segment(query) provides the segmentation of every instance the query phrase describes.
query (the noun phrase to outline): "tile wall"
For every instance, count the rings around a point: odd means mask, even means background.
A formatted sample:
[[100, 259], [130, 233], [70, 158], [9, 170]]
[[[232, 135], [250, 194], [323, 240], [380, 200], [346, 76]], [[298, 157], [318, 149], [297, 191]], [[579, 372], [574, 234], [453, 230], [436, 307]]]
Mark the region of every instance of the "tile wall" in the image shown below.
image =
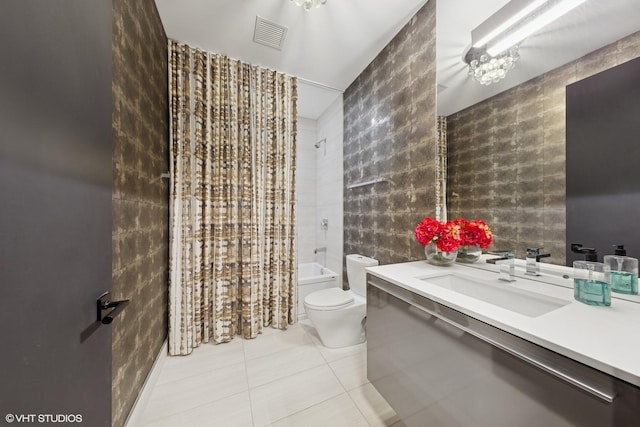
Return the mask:
[[315, 262], [314, 250], [316, 246], [316, 229], [318, 225], [316, 210], [316, 183], [317, 179], [316, 166], [317, 149], [313, 146], [317, 141], [317, 124], [315, 120], [299, 117], [298, 120], [296, 150], [297, 157], [296, 172], [296, 224], [298, 259], [298, 263], [306, 263]]
[[[436, 0], [431, 0], [416, 14], [349, 87], [344, 95], [344, 253], [358, 253], [378, 259], [381, 264], [424, 259], [423, 247], [414, 240], [413, 229], [425, 216], [434, 216], [436, 203], [435, 173], [436, 161], [436, 80], [435, 23]], [[384, 177], [386, 182], [350, 189], [350, 185]]]
[[[342, 270], [343, 258], [343, 143], [343, 98], [341, 94], [317, 120], [317, 140], [326, 139], [326, 143], [322, 144], [316, 151], [316, 207], [315, 242], [318, 247], [327, 247], [327, 252], [316, 255], [316, 260], [335, 272], [339, 274]], [[325, 231], [320, 228], [321, 219], [328, 219], [328, 229]]]

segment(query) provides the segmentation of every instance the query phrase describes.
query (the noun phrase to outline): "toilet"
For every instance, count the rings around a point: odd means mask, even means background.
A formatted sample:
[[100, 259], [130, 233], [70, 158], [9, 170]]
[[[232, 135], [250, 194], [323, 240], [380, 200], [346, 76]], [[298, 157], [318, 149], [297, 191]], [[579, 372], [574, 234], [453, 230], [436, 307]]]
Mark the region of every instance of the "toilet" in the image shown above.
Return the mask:
[[304, 298], [304, 307], [309, 319], [316, 329], [324, 346], [331, 348], [339, 348], [358, 344], [365, 341], [364, 321], [366, 314], [366, 275], [365, 268], [378, 265], [377, 260], [356, 254], [346, 255], [347, 278], [351, 290], [345, 290], [335, 287], [312, 292]]

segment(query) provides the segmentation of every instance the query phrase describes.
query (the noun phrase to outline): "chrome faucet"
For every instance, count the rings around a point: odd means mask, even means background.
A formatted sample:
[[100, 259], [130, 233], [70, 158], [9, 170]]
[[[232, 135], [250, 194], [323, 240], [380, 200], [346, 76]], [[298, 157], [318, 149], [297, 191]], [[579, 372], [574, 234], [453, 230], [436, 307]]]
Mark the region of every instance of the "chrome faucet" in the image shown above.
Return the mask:
[[513, 253], [506, 253], [504, 259], [496, 260], [495, 265], [499, 265], [499, 280], [510, 282], [515, 282], [515, 261]]
[[540, 268], [539, 263], [542, 258], [550, 257], [550, 254], [540, 254], [542, 248], [532, 247], [526, 248], [526, 270], [525, 274], [530, 275], [536, 276], [540, 276]]
[[320, 248], [315, 248], [314, 250], [314, 254], [316, 254], [320, 252], [327, 252], [327, 248], [325, 247], [318, 247]]

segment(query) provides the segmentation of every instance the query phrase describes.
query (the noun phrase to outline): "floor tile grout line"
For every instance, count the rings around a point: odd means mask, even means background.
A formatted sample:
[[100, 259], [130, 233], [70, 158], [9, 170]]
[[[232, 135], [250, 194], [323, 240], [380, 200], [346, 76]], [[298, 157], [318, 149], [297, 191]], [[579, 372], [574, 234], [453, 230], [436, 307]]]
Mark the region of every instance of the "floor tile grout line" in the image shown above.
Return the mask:
[[[316, 403], [312, 405], [285, 416], [269, 422], [269, 423], [265, 425], [271, 425], [278, 422], [310, 409], [314, 407], [322, 404], [328, 401], [340, 396], [344, 394], [348, 394], [347, 392], [343, 392], [330, 397], [322, 401]], [[256, 427], [265, 427], [263, 426], [253, 426]]]
[[312, 369], [315, 369], [323, 365], [328, 364], [325, 362], [323, 362], [316, 365], [308, 367], [300, 371], [294, 372], [268, 381], [258, 385], [250, 386], [249, 385], [249, 390], [259, 388], [277, 381], [296, 375], [300, 374]]
[[[260, 388], [278, 381], [306, 372], [310, 370], [316, 369], [324, 365], [329, 365], [325, 362], [301, 371], [289, 374], [259, 385], [251, 387], [249, 387], [249, 390]], [[338, 378], [338, 383], [344, 388]], [[335, 375], [329, 366], [328, 367], [332, 372]]]
[[157, 418], [149, 420], [145, 420], [141, 427], [144, 427], [150, 424], [156, 423], [165, 419], [187, 413], [194, 410], [217, 402], [226, 399], [239, 395], [243, 393], [249, 393], [248, 389], [239, 392], [204, 403], [197, 405], [193, 407], [163, 416], [161, 418]]
[[[357, 403], [352, 397], [350, 392], [346, 392], [349, 398], [353, 404], [354, 404], [358, 411], [362, 416], [370, 427], [374, 427], [373, 426], [369, 421], [365, 414]], [[356, 388], [352, 389], [354, 390], [358, 389]]]
[[[296, 343], [296, 345], [294, 346], [290, 346], [293, 348], [285, 348], [272, 352], [262, 355], [250, 358], [250, 359], [246, 359], [246, 355], [245, 354], [245, 358], [248, 362], [252, 362], [258, 359], [264, 358], [267, 357], [272, 357], [277, 354], [286, 352], [287, 351], [307, 345], [306, 343]], [[321, 353], [315, 344], [316, 343], [311, 342], [314, 344], [313, 348], [315, 348], [320, 354], [321, 356]]]
[[[326, 365], [332, 373], [340, 386], [341, 386], [343, 390], [345, 389], [337, 376], [333, 370], [329, 365], [328, 361], [324, 357], [318, 347], [318, 346], [309, 334], [307, 330], [301, 325], [304, 332], [314, 345], [316, 349], [320, 354], [322, 359], [323, 359], [323, 363], [317, 365], [306, 370], [290, 374], [249, 389], [249, 393], [251, 397], [251, 390], [274, 382], [286, 378], [297, 375], [310, 369], [315, 369], [324, 365]], [[283, 420], [296, 414], [309, 409], [315, 406], [323, 403], [327, 401], [335, 398], [343, 394], [348, 394], [345, 390], [343, 392], [330, 397], [324, 400], [285, 416], [277, 419], [269, 421], [266, 425], [271, 425], [279, 421]], [[254, 427], [265, 427], [263, 426], [257, 426], [254, 422]]]
[[249, 378], [247, 366], [247, 362], [245, 350], [244, 340], [243, 339], [242, 346], [242, 355], [244, 363], [245, 369], [245, 380], [247, 387], [247, 392], [249, 403], [249, 411], [251, 418], [251, 425], [255, 427], [252, 400], [251, 392], [251, 388], [249, 385]]
[[[258, 358], [269, 356], [275, 354], [285, 351], [290, 350], [286, 348], [281, 350], [273, 351], [273, 352], [258, 356], [250, 357], [252, 358], [247, 359], [246, 350], [245, 351], [245, 358], [247, 361], [251, 361], [254, 360]], [[315, 344], [311, 338], [309, 338], [314, 345], [316, 345]], [[300, 343], [296, 343], [296, 348], [299, 344]], [[305, 333], [306, 336], [306, 331], [304, 331]], [[251, 340], [246, 340], [249, 341], [253, 341]], [[287, 331], [282, 331], [285, 332]]]
[[[222, 366], [216, 366], [214, 367], [205, 369], [198, 372], [194, 374], [190, 374], [190, 375], [164, 382], [156, 383], [156, 387], [161, 387], [168, 385], [175, 385], [176, 382], [192, 379], [201, 376], [204, 372], [215, 371], [219, 370]], [[240, 365], [243, 361], [237, 361], [232, 363], [226, 364], [222, 368], [228, 368], [234, 365]]]

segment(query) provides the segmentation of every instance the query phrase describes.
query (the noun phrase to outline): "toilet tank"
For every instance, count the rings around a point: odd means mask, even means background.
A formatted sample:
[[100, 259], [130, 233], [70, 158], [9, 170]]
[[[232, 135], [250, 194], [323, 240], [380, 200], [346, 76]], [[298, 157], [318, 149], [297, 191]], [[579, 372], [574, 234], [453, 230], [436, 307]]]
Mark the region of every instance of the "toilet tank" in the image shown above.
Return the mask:
[[350, 254], [346, 256], [347, 277], [350, 289], [357, 294], [362, 296], [366, 296], [366, 275], [365, 268], [379, 265], [378, 260], [357, 254]]

